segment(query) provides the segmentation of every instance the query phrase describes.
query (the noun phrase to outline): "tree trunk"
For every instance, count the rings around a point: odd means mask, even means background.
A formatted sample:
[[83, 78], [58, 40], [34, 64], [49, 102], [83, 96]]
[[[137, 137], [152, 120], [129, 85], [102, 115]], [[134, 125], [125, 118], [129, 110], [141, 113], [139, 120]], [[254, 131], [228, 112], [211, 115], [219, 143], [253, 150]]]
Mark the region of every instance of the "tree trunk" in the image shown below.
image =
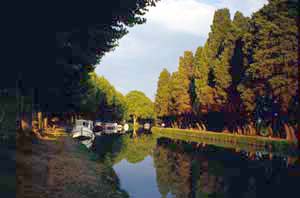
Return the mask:
[[292, 136], [290, 132], [290, 129], [287, 124], [284, 124], [284, 128], [286, 133], [286, 138], [288, 141], [292, 141]]
[[137, 135], [136, 130], [137, 118], [134, 114], [133, 119], [133, 137], [136, 137]]
[[196, 125], [198, 129], [198, 130], [203, 131], [203, 130], [199, 123], [197, 121]]
[[22, 108], [21, 101], [20, 84], [20, 79], [17, 79], [16, 82], [16, 95], [17, 111], [16, 122], [17, 124], [16, 129], [17, 127], [17, 131], [23, 132], [22, 128], [21, 119], [22, 115], [21, 117]]
[[24, 132], [26, 131], [27, 132], [31, 132], [32, 130], [32, 117], [31, 112], [23, 112], [22, 114], [21, 123], [21, 127]]
[[41, 130], [43, 129], [43, 124], [42, 121], [43, 123], [42, 118], [42, 112], [39, 111], [38, 114], [38, 129]]
[[44, 129], [46, 129], [48, 128], [48, 114], [47, 113], [44, 114], [45, 116], [43, 121]]
[[269, 133], [269, 137], [273, 137], [273, 133], [274, 135], [272, 127], [268, 126], [270, 127], [267, 128]]
[[288, 126], [290, 130], [290, 132], [292, 139], [293, 142], [297, 142], [297, 138], [295, 134], [295, 131], [293, 127], [288, 125]]

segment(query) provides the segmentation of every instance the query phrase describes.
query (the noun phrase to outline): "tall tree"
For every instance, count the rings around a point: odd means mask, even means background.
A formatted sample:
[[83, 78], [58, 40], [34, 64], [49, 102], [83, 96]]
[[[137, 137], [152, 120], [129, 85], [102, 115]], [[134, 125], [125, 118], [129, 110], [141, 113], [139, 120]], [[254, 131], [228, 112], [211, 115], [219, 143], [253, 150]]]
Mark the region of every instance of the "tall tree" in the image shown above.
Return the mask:
[[212, 25], [211, 26], [211, 31], [209, 34], [207, 42], [208, 48], [208, 56], [209, 64], [212, 66], [216, 65], [215, 60], [219, 58], [223, 51], [224, 50], [225, 42], [227, 35], [231, 27], [231, 22], [229, 9], [225, 8], [224, 9], [220, 9], [216, 11], [215, 11]]
[[247, 57], [247, 66], [246, 75], [243, 81], [239, 87], [244, 103], [248, 111], [252, 112], [256, 108], [255, 101], [257, 97], [263, 96], [271, 98], [280, 104], [280, 111], [285, 114], [287, 114], [289, 105], [294, 97], [299, 93], [299, 78], [298, 51], [299, 32], [297, 28], [297, 17], [299, 21], [299, 6], [298, 2], [290, 0], [272, 0], [260, 10], [254, 14], [251, 20], [249, 32], [245, 36], [246, 45], [245, 50]]
[[185, 51], [183, 57], [182, 55], [179, 59], [178, 73], [177, 80], [179, 80], [180, 81], [176, 82], [181, 84], [181, 88], [182, 90], [177, 102], [179, 103], [179, 111], [183, 114], [188, 114], [192, 112], [192, 94], [193, 90], [190, 88], [192, 88], [193, 70], [193, 59], [194, 61], [193, 53], [190, 51]]
[[193, 55], [191, 51], [185, 51], [183, 57], [182, 55], [179, 59], [179, 64], [178, 71], [173, 73], [171, 78], [170, 85], [171, 106], [170, 108], [173, 115], [181, 115], [191, 113], [192, 109], [192, 104], [190, 92], [191, 80], [193, 76]]
[[185, 115], [186, 114], [190, 113], [192, 110], [191, 102], [189, 92], [189, 82], [190, 82], [183, 74], [178, 71], [172, 74], [170, 82], [170, 110], [172, 115], [177, 117], [177, 121], [180, 126], [182, 123], [182, 119]]
[[163, 69], [163, 70], [160, 74], [158, 82], [156, 95], [155, 98], [155, 111], [157, 116], [161, 118], [164, 118], [169, 115], [169, 110], [170, 112], [169, 105], [169, 100], [170, 94], [169, 96], [170, 91], [169, 87], [171, 75], [167, 69]]
[[203, 48], [199, 47], [196, 52], [194, 62], [195, 88], [196, 95], [197, 101], [199, 107], [199, 111], [206, 112], [213, 109], [214, 103], [215, 94], [215, 89], [211, 87], [209, 81], [210, 67], [208, 57], [208, 45], [206, 42], [206, 44]]
[[240, 101], [239, 94], [237, 91], [237, 86], [242, 78], [244, 71], [244, 57], [242, 50], [244, 46], [242, 40], [245, 33], [248, 29], [248, 18], [243, 16], [243, 14], [239, 12], [236, 12], [233, 19], [231, 27], [227, 33], [227, 36], [224, 42], [224, 50], [221, 55], [219, 65], [215, 67], [215, 73], [216, 87], [218, 95], [218, 103], [222, 105], [225, 112], [236, 112], [240, 110]]
[[225, 8], [226, 9], [220, 9], [215, 12], [212, 26], [211, 27], [211, 32], [209, 33], [209, 37], [207, 41], [208, 45], [208, 51], [209, 63], [214, 77], [215, 78], [211, 80], [214, 81], [214, 88], [216, 89], [215, 93], [217, 93], [215, 98], [215, 102], [218, 107], [219, 111], [227, 101], [227, 94], [226, 90], [230, 85], [231, 81], [231, 77], [229, 73], [229, 69], [230, 67], [229, 63], [230, 55], [230, 49], [226, 46], [228, 46], [228, 37], [232, 27], [229, 10]]

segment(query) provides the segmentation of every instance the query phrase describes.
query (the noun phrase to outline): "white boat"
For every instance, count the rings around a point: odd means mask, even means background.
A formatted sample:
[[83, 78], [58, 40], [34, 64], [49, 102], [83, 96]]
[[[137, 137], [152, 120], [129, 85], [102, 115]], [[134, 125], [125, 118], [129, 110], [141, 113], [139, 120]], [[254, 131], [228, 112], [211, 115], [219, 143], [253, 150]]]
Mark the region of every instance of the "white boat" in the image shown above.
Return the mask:
[[83, 144], [87, 147], [90, 148], [92, 145], [95, 138], [95, 136], [93, 132], [93, 122], [88, 120], [76, 120], [75, 126], [74, 127], [71, 133], [72, 138], [77, 139]]
[[123, 128], [125, 133], [126, 132], [129, 130], [129, 125], [127, 123], [123, 125], [125, 126]]
[[118, 131], [118, 124], [116, 123], [105, 123], [104, 126], [104, 133], [109, 134], [117, 133]]
[[145, 131], [146, 130], [150, 130], [151, 127], [150, 123], [145, 123], [144, 126]]
[[120, 132], [123, 130], [123, 126], [119, 124], [118, 126], [117, 124], [117, 131]]
[[79, 141], [87, 147], [87, 148], [91, 148], [93, 144], [93, 139], [89, 139], [85, 140]]
[[95, 135], [97, 136], [101, 136], [101, 135], [103, 131], [103, 123], [100, 121], [96, 121], [94, 122], [94, 126], [93, 130]]

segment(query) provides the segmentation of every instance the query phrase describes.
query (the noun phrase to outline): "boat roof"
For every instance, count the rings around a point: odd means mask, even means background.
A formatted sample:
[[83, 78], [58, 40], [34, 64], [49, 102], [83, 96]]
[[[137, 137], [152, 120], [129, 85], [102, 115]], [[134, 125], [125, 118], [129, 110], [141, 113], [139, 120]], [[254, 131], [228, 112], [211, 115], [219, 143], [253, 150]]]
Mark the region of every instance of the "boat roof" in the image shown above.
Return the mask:
[[86, 120], [80, 119], [82, 120], [76, 120], [75, 124], [78, 125], [82, 125], [83, 123], [87, 123], [91, 124], [94, 123], [90, 120]]

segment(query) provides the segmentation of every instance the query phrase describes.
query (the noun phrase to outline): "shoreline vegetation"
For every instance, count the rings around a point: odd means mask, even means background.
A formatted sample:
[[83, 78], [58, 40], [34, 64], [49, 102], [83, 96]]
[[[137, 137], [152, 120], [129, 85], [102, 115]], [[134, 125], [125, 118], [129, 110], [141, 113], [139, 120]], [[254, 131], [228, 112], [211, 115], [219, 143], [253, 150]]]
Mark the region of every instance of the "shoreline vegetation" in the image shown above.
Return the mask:
[[210, 144], [226, 148], [230, 148], [243, 149], [247, 151], [250, 150], [263, 151], [275, 153], [284, 154], [297, 155], [299, 152], [297, 146], [297, 141], [290, 141], [285, 139], [269, 137], [255, 136], [250, 136], [237, 134], [225, 133], [206, 131], [187, 129], [164, 128], [156, 127], [151, 128], [152, 133], [161, 137], [165, 137], [175, 139], [205, 144]]

